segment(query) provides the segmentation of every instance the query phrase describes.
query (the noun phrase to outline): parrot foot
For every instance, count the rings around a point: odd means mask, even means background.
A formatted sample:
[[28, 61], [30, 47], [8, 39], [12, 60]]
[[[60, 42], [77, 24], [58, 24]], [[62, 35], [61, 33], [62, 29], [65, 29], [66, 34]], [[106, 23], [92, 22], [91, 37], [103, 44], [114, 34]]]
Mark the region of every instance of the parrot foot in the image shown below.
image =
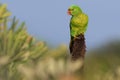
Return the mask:
[[81, 39], [79, 37], [75, 37], [74, 40], [79, 39]]
[[75, 37], [74, 36], [74, 40], [79, 39], [84, 39], [84, 36], [85, 35], [81, 34], [79, 35]]

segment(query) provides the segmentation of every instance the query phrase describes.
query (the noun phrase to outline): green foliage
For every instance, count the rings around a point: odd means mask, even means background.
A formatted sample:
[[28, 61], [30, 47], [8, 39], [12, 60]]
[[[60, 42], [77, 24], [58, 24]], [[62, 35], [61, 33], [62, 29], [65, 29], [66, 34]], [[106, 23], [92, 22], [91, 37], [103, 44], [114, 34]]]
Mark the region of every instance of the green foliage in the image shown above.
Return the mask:
[[14, 71], [15, 68], [16, 70], [16, 66], [22, 63], [24, 63], [28, 61], [30, 59], [36, 59], [36, 58], [41, 56], [41, 53], [43, 53], [48, 49], [44, 46], [46, 45], [42, 42], [35, 42], [33, 37], [28, 34], [25, 27], [25, 23], [24, 22], [19, 25], [18, 24], [18, 20], [17, 20], [14, 18], [10, 27], [9, 25], [8, 27], [7, 22], [8, 22], [6, 18], [5, 20], [0, 26], [0, 65], [1, 63], [0, 68], [0, 74], [4, 74], [2, 75], [3, 77], [5, 73], [8, 73], [4, 76], [8, 75], [9, 77]]
[[5, 19], [11, 15], [11, 14], [7, 9], [6, 7], [8, 6], [5, 4], [1, 5], [0, 6], [0, 23], [4, 22]]
[[119, 45], [120, 47], [120, 42], [115, 41], [113, 42], [107, 43], [106, 45], [99, 48], [95, 49], [90, 52], [89, 53], [86, 58], [85, 63], [85, 72], [87, 80], [119, 80], [120, 78], [120, 53], [119, 55], [120, 51], [120, 49]]

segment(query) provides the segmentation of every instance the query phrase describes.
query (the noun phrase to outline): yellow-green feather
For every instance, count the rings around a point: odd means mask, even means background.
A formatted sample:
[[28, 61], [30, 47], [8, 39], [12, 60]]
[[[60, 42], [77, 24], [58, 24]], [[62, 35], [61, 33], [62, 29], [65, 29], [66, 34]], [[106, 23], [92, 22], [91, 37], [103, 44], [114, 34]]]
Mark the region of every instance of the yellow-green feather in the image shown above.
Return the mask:
[[76, 16], [72, 16], [70, 23], [70, 25], [71, 31], [70, 29], [71, 36], [75, 37], [76, 36], [82, 34], [84, 34], [86, 32], [88, 21], [88, 16], [86, 14], [82, 13], [80, 14], [79, 14]]

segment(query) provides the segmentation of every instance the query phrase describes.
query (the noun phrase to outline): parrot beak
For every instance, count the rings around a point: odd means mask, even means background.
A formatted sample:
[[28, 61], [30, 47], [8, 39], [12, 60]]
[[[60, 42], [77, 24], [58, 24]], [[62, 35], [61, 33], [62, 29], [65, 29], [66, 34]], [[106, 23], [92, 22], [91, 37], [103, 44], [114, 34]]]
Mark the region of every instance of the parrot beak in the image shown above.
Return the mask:
[[71, 10], [69, 8], [67, 13], [69, 14], [67, 15], [71, 15]]

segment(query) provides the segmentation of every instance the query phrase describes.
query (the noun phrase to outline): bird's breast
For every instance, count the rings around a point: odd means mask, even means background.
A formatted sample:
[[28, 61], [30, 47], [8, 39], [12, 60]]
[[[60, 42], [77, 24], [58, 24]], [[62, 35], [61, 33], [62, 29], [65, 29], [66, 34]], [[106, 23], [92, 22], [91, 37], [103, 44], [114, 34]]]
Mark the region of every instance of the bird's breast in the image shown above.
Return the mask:
[[81, 22], [82, 21], [78, 18], [73, 18], [71, 21], [72, 24], [75, 25], [79, 25]]

